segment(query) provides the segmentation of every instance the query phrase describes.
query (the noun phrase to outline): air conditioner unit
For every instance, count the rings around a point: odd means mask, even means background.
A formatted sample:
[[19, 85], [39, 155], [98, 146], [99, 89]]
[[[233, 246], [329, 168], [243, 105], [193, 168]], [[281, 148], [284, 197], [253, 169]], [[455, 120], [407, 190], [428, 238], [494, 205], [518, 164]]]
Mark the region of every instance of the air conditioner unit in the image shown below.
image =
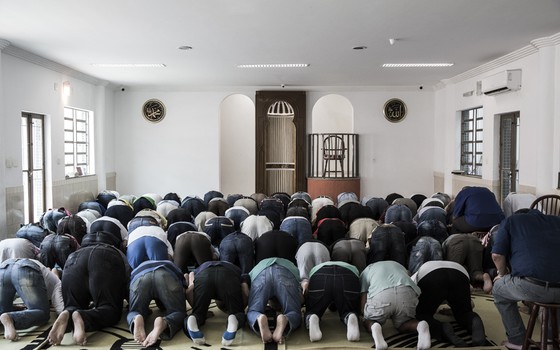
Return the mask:
[[513, 70], [506, 70], [488, 77], [482, 80], [482, 91], [485, 95], [489, 95], [489, 96], [511, 91], [518, 91], [521, 87], [521, 69], [517, 69]]

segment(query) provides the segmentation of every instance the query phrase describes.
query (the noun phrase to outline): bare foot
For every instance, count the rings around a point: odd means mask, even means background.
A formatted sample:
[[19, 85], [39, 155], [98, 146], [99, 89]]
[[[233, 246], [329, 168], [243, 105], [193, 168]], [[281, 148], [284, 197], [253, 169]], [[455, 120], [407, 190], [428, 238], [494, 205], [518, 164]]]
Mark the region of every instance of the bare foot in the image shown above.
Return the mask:
[[273, 339], [276, 343], [281, 344], [285, 343], [284, 342], [284, 338], [283, 334], [289, 322], [287, 316], [283, 314], [279, 314], [277, 317], [276, 322], [276, 327], [273, 334]]
[[82, 346], [86, 345], [87, 341], [85, 330], [85, 326], [82, 318], [79, 312], [75, 310], [72, 314], [72, 318], [74, 325], [73, 339], [77, 345], [81, 345]]
[[491, 294], [493, 286], [493, 283], [491, 278], [489, 274], [488, 273], [484, 273], [482, 277], [483, 279], [483, 291], [487, 294]]
[[16, 331], [12, 318], [6, 313], [2, 313], [0, 316], [0, 322], [3, 324], [4, 328], [4, 338], [13, 341], [18, 340], [17, 332]]
[[142, 344], [146, 338], [146, 333], [145, 328], [144, 319], [142, 315], [138, 314], [134, 318], [133, 336], [135, 341], [140, 344]]
[[50, 344], [55, 346], [60, 345], [66, 331], [70, 314], [65, 309], [58, 317], [55, 321], [53, 325], [51, 330], [48, 335], [47, 338]]
[[148, 347], [156, 343], [159, 338], [159, 337], [168, 326], [168, 325], [164, 318], [160, 316], [154, 320], [154, 327], [152, 331], [148, 334], [145, 340], [142, 344], [144, 347]]
[[261, 314], [257, 319], [257, 321], [263, 343], [267, 343], [272, 341], [273, 337], [271, 332], [269, 328], [267, 316], [263, 314]]

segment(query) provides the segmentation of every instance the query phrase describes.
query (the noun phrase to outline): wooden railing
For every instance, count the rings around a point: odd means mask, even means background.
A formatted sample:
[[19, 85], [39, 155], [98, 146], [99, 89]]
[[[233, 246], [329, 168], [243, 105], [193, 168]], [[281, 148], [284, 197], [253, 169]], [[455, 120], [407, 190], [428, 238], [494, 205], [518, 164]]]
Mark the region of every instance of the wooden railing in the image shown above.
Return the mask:
[[307, 147], [307, 178], [355, 178], [359, 177], [359, 135], [346, 133], [320, 133], [318, 134], [308, 134]]

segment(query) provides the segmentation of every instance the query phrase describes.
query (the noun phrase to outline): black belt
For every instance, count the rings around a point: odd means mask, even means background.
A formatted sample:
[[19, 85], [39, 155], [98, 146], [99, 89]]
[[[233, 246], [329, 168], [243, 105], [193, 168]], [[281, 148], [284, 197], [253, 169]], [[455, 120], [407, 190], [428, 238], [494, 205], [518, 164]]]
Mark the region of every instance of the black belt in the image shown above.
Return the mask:
[[552, 288], [560, 288], [560, 282], [550, 282], [534, 278], [530, 277], [522, 277], [520, 278], [530, 282], [537, 285]]

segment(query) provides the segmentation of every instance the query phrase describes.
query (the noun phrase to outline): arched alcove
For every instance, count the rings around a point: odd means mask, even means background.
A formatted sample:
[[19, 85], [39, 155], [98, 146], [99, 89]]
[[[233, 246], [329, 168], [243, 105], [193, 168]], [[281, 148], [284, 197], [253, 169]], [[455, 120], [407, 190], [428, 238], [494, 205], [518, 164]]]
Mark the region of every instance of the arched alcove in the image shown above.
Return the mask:
[[[250, 194], [255, 192], [255, 105], [253, 101], [245, 95], [239, 94], [234, 94], [225, 98], [220, 106], [220, 191], [226, 195], [235, 193]], [[211, 142], [211, 134], [209, 137], [209, 142]]]
[[335, 94], [330, 94], [322, 97], [314, 104], [312, 111], [312, 133], [354, 133], [353, 126], [353, 106], [347, 98], [343, 96]]
[[360, 196], [359, 159], [359, 135], [354, 133], [354, 123], [353, 106], [346, 97], [335, 94], [328, 94], [317, 100], [312, 109], [311, 131], [308, 135], [307, 172], [308, 191], [313, 198], [322, 195], [326, 195], [336, 199], [339, 193], [346, 192], [352, 192]]

